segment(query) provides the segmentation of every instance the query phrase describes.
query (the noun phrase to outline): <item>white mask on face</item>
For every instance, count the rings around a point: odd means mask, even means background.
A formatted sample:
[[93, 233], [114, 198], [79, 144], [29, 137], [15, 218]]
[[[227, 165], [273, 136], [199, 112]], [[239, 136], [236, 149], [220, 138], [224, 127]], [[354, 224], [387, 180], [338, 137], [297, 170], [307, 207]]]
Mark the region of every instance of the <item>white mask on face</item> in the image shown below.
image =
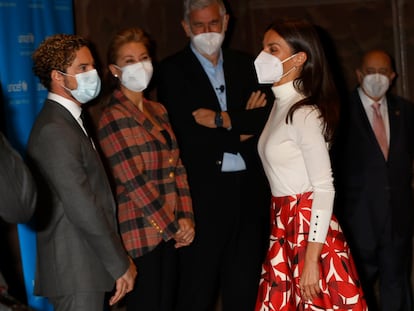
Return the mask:
[[210, 56], [216, 53], [220, 50], [222, 43], [224, 40], [224, 32], [219, 33], [215, 32], [210, 32], [206, 33], [201, 33], [196, 35], [192, 35], [191, 38], [192, 43], [197, 50], [202, 54], [206, 54], [206, 55]]
[[291, 72], [296, 67], [293, 67], [285, 73], [283, 73], [283, 63], [293, 58], [297, 54], [294, 54], [282, 61], [277, 57], [269, 53], [262, 51], [257, 57], [254, 63], [259, 83], [266, 84], [272, 84], [277, 82], [281, 80], [285, 76]]
[[373, 98], [380, 98], [384, 96], [384, 95], [387, 91], [389, 87], [390, 82], [388, 77], [382, 74], [376, 73], [374, 74], [368, 74], [363, 77], [362, 85], [361, 86], [367, 95]]
[[135, 92], [140, 92], [146, 89], [152, 77], [153, 71], [152, 61], [147, 60], [147, 61], [138, 62], [134, 64], [128, 65], [121, 68], [115, 65], [118, 68], [122, 71], [121, 84], [128, 89]]
[[97, 97], [100, 91], [101, 87], [101, 81], [98, 74], [96, 69], [94, 69], [89, 71], [73, 75], [61, 72], [63, 75], [75, 77], [77, 84], [77, 88], [73, 90], [70, 89], [65, 86], [62, 86], [67, 90], [68, 90], [75, 99], [82, 104], [86, 103]]

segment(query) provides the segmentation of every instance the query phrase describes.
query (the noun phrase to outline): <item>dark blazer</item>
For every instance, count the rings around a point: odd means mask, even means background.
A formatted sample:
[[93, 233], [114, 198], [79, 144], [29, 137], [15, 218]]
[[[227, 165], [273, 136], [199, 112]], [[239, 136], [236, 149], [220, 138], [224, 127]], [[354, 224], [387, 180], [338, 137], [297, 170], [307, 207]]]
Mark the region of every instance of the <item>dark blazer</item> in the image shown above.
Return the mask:
[[1, 202], [0, 207], [0, 215], [5, 221], [13, 223], [20, 223], [29, 221], [35, 209], [37, 193], [36, 190], [36, 185], [29, 170], [21, 157], [11, 146], [2, 133], [0, 133], [0, 198]]
[[28, 160], [33, 170], [33, 175], [38, 182], [39, 196], [38, 213], [35, 218], [37, 227], [37, 266], [35, 286], [35, 294], [49, 297], [73, 294], [78, 292], [93, 291], [99, 292], [112, 290], [116, 279], [127, 271], [129, 261], [116, 230], [115, 205], [106, 175], [97, 153], [93, 148], [90, 141], [69, 111], [56, 102], [47, 99], [32, 129], [28, 145]]
[[[215, 176], [220, 173], [222, 156], [224, 152], [236, 153], [243, 152], [243, 145], [240, 141], [241, 128], [246, 133], [260, 133], [266, 121], [271, 104], [265, 108], [246, 112], [245, 105], [252, 91], [257, 90], [257, 80], [254, 69], [253, 59], [245, 54], [234, 51], [224, 50], [223, 54], [227, 101], [227, 108], [232, 118], [232, 130], [223, 129], [221, 128], [213, 130], [197, 124], [191, 113], [198, 108], [205, 108], [220, 111], [220, 107], [215, 91], [201, 65], [189, 46], [186, 49], [168, 58], [162, 62], [157, 76], [158, 100], [166, 106], [173, 126], [180, 145], [181, 155], [190, 179], [208, 178], [207, 182], [214, 182]], [[165, 80], [165, 77], [174, 77], [174, 79]], [[242, 154], [248, 158], [250, 155]]]
[[393, 234], [409, 237], [412, 231], [413, 221], [413, 207], [411, 181], [412, 174], [414, 136], [413, 129], [414, 123], [413, 104], [399, 97], [388, 95], [387, 101], [390, 131], [390, 140], [388, 162], [383, 156], [356, 89], [351, 95], [349, 105], [343, 110], [343, 122], [333, 149], [333, 157], [337, 196], [336, 205], [336, 211], [351, 242], [364, 249], [373, 249], [378, 243], [387, 220], [391, 218], [392, 230]]

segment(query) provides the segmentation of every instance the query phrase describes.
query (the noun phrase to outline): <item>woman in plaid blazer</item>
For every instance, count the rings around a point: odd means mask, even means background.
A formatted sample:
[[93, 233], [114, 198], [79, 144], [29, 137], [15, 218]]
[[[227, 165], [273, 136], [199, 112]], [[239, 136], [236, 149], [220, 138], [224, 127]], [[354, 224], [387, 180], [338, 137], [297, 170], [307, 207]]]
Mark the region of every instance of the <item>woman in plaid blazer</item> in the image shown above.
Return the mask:
[[140, 28], [130, 28], [117, 33], [108, 49], [108, 79], [112, 79], [115, 87], [108, 99], [99, 121], [98, 137], [100, 146], [112, 174], [116, 191], [119, 226], [124, 245], [138, 268], [138, 275], [134, 290], [126, 296], [127, 310], [173, 310], [176, 284], [175, 278], [176, 249], [191, 244], [195, 233], [192, 207], [186, 172], [180, 158], [176, 139], [171, 127], [166, 110], [161, 104], [145, 99], [143, 93], [151, 79], [153, 70], [149, 52], [149, 38]]

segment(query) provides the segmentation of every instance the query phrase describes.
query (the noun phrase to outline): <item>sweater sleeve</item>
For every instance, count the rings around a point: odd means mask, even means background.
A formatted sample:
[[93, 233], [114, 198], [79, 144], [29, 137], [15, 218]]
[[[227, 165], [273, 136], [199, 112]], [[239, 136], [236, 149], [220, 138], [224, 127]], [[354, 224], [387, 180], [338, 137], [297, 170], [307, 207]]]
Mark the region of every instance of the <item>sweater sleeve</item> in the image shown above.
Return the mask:
[[323, 125], [317, 109], [310, 107], [305, 107], [297, 110], [294, 114], [293, 125], [297, 132], [298, 143], [302, 152], [308, 177], [313, 189], [313, 200], [308, 241], [315, 242], [324, 243], [332, 216], [334, 196], [335, 192], [333, 184], [333, 178], [328, 148], [323, 135]]

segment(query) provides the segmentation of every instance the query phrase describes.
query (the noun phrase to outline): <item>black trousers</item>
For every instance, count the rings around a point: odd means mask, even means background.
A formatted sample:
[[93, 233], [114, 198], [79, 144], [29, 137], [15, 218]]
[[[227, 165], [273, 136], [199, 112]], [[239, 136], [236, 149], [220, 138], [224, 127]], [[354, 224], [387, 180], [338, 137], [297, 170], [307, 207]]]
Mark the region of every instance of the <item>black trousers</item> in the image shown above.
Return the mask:
[[214, 311], [219, 297], [224, 311], [250, 311], [254, 309], [260, 277], [261, 266], [268, 241], [267, 230], [267, 216], [269, 209], [268, 197], [264, 197], [265, 205], [258, 203], [257, 193], [251, 188], [247, 187], [249, 175], [245, 172], [223, 173], [213, 182], [206, 181], [195, 184], [189, 183], [192, 194], [196, 233], [194, 241], [191, 245], [179, 250], [179, 285], [178, 302], [176, 311]]
[[126, 295], [126, 311], [135, 311], [139, 310], [146, 311], [172, 311], [175, 304], [177, 284], [177, 251], [174, 247], [175, 241], [171, 240], [167, 242], [161, 242], [155, 249], [139, 258], [133, 259], [137, 269], [138, 273], [133, 291]]
[[[389, 222], [381, 238], [378, 247], [374, 249], [363, 249], [358, 247], [356, 243], [351, 245], [351, 250], [354, 257], [357, 268], [368, 305], [370, 311], [413, 311], [411, 284], [412, 246], [412, 240], [411, 236], [403, 237], [396, 236], [391, 233], [391, 225]], [[375, 284], [379, 281], [379, 301], [377, 298]]]

